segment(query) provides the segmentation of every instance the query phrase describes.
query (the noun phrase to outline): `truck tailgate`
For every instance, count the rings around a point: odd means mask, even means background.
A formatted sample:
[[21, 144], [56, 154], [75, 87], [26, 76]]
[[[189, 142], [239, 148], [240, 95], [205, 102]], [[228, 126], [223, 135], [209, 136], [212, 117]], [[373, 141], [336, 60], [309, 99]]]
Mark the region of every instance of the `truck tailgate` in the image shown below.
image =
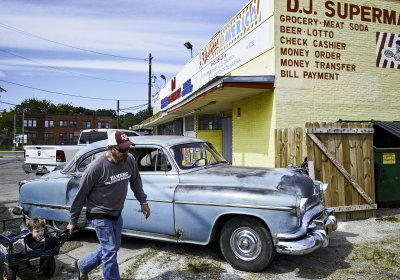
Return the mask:
[[54, 165], [56, 162], [56, 149], [53, 145], [53, 147], [37, 146], [39, 147], [31, 146], [25, 148], [25, 163], [30, 164], [50, 165]]

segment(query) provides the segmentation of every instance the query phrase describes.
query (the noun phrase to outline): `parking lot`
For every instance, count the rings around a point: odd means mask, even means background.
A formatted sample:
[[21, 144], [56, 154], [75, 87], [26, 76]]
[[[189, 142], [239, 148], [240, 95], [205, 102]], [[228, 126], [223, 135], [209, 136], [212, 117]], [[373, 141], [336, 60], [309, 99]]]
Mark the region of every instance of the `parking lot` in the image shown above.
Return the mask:
[[[340, 222], [338, 230], [332, 234], [330, 245], [306, 256], [297, 256], [277, 255], [271, 266], [265, 271], [261, 273], [247, 273], [235, 270], [224, 260], [217, 243], [206, 246], [164, 243], [124, 237], [118, 258], [122, 279], [275, 279], [400, 279], [400, 209], [380, 209], [378, 213], [378, 217], [365, 220]], [[12, 216], [10, 211], [18, 202], [18, 181], [34, 179], [39, 176], [32, 174], [26, 174], [22, 171], [23, 153], [0, 152], [0, 210], [1, 218], [7, 218]], [[52, 279], [77, 279], [77, 274], [73, 267], [73, 262], [95, 249], [98, 245], [94, 232], [84, 230], [80, 235], [65, 244], [62, 248], [62, 252], [57, 258], [57, 271]], [[31, 271], [18, 274], [19, 279], [47, 279]], [[102, 279], [100, 268], [90, 274], [90, 279]]]

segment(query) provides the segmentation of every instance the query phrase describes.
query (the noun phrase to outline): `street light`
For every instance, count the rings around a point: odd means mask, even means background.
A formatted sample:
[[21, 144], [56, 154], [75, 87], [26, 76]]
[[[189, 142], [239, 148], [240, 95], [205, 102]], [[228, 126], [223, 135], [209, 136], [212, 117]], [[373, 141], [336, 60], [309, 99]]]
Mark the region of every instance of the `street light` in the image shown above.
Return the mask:
[[164, 81], [164, 86], [166, 82], [166, 77], [162, 74], [160, 76]]
[[[1, 87], [0, 88], [0, 92], [8, 92], [6, 90]], [[1, 103], [1, 94], [0, 96], [0, 105]], [[1, 111], [0, 114], [1, 116]]]
[[191, 59], [193, 57], [192, 53], [192, 49], [193, 45], [188, 41], [189, 42], [184, 43], [184, 46], [188, 49], [190, 49], [191, 53]]

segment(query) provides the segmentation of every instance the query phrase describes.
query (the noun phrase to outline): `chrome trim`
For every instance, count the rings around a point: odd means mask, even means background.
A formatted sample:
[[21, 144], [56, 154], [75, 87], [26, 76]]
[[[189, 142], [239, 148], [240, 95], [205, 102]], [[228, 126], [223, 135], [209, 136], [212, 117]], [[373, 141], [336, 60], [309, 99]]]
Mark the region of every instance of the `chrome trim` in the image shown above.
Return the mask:
[[326, 208], [320, 215], [316, 217], [307, 224], [307, 232], [301, 237], [296, 237], [290, 240], [286, 239], [282, 240], [278, 240], [283, 236], [288, 238], [288, 235], [283, 234], [279, 234], [277, 239], [279, 239], [275, 241], [276, 245], [276, 251], [279, 253], [294, 255], [302, 255], [310, 253], [317, 249], [321, 247], [327, 247], [329, 243], [329, 237], [331, 232], [337, 230], [337, 222], [332, 208]]
[[157, 199], [151, 200], [151, 199], [146, 201], [150, 202], [154, 202], [165, 203], [173, 203], [173, 201], [169, 200], [155, 200]]
[[250, 208], [261, 209], [272, 210], [285, 211], [289, 211], [291, 212], [296, 211], [293, 207], [289, 207], [271, 206], [257, 205], [237, 204], [223, 204], [213, 203], [197, 202], [177, 201], [174, 202], [177, 204], [190, 204], [194, 205], [211, 206], [231, 207], [242, 208]]
[[[130, 237], [145, 239], [149, 239], [153, 240], [177, 243], [179, 242], [178, 237], [174, 235], [170, 235], [154, 233], [150, 232], [139, 231], [128, 229], [123, 228], [121, 232], [123, 234], [122, 235]], [[92, 226], [88, 225], [89, 226], [85, 226], [85, 229], [93, 231], [95, 231], [95, 230]]]
[[262, 244], [261, 239], [258, 233], [253, 229], [249, 227], [240, 227], [235, 230], [232, 234], [230, 240], [230, 246], [232, 251], [238, 259], [248, 262], [248, 261], [252, 261], [259, 257], [261, 253], [263, 245]]
[[[27, 202], [21, 202], [21, 204], [25, 204], [35, 206], [39, 206], [49, 208], [57, 209], [70, 210], [71, 206], [60, 205], [48, 204], [43, 203]], [[86, 208], [85, 206], [84, 208]]]
[[23, 164], [22, 167], [23, 170], [27, 173], [48, 173], [54, 170], [57, 166], [41, 165], [37, 165], [37, 167], [38, 168], [34, 169], [31, 167], [36, 164]]
[[305, 235], [309, 224], [313, 218], [324, 210], [324, 207], [321, 203], [313, 208], [304, 213], [304, 214], [300, 221], [300, 227], [296, 232], [292, 233], [286, 233], [278, 234], [277, 237], [279, 239], [295, 239]]
[[[260, 205], [256, 205], [234, 204], [223, 204], [211, 203], [193, 202], [179, 201], [175, 201], [176, 204], [189, 204], [193, 205], [214, 206], [228, 207], [243, 208], [250, 208], [267, 210], [288, 211], [292, 212], [296, 210], [295, 209], [291, 207], [266, 206]], [[59, 205], [41, 203], [29, 202], [23, 202], [20, 204], [25, 204], [35, 206], [39, 206], [48, 208], [59, 209], [70, 210], [71, 206]], [[149, 202], [169, 203], [173, 203], [173, 201], [163, 200], [146, 200]], [[138, 200], [136, 199], [131, 199], [134, 200]]]

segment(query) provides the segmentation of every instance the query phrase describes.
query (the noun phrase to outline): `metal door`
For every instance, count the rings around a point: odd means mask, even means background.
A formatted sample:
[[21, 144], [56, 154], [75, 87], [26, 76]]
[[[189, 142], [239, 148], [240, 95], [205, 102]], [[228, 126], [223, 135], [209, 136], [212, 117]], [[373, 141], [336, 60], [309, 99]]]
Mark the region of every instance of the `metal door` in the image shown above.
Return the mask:
[[222, 154], [225, 159], [229, 162], [232, 162], [232, 117], [230, 116], [222, 118]]

